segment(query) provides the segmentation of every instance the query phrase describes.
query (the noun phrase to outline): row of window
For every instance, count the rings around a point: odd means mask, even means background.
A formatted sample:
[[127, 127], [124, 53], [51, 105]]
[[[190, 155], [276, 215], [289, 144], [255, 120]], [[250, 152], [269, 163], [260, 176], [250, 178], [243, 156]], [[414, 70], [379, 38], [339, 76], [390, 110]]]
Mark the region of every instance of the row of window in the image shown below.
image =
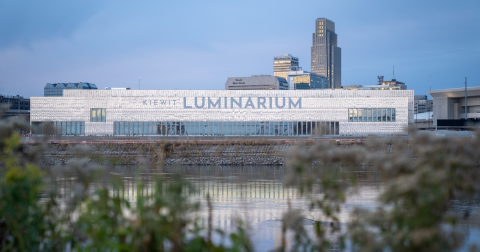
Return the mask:
[[[72, 121], [62, 122], [56, 121], [58, 122], [32, 122], [32, 134], [47, 134], [51, 135], [52, 133], [58, 135], [85, 135], [85, 121]], [[52, 128], [53, 125], [54, 132], [47, 132], [47, 128]]]
[[120, 121], [114, 123], [114, 135], [154, 135], [177, 136], [185, 136], [189, 135], [194, 136], [299, 136], [317, 134], [339, 134], [339, 122], [246, 122], [218, 122], [220, 121], [206, 122], [195, 121], [189, 122], [128, 122]]
[[91, 112], [90, 121], [93, 122], [106, 122], [106, 109], [104, 108], [91, 108]]
[[349, 116], [349, 121], [352, 122], [395, 122], [396, 120], [396, 112], [395, 108], [358, 108], [354, 109], [350, 109], [348, 110]]

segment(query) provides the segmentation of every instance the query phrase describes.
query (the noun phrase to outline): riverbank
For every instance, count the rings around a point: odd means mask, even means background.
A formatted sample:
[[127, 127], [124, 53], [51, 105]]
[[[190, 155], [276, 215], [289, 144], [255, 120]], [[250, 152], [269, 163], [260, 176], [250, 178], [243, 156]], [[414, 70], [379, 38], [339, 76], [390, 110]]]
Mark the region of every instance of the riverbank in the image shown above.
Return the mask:
[[49, 144], [44, 155], [44, 163], [48, 165], [59, 165], [68, 163], [75, 158], [87, 156], [92, 162], [100, 164], [137, 165], [146, 164], [165, 164], [169, 165], [173, 164], [186, 165], [283, 165], [288, 150], [296, 144], [295, 142], [258, 140], [245, 140], [223, 141], [165, 141], [138, 143], [128, 143], [123, 142], [119, 143], [106, 142], [102, 143], [70, 143], [66, 142]]

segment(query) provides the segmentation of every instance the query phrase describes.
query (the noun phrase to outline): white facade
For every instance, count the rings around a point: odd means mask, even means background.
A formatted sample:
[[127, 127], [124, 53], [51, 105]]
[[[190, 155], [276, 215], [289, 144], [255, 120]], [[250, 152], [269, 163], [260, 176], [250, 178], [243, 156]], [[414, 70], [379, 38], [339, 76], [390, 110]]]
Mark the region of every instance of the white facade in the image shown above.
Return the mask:
[[[151, 90], [64, 90], [64, 97], [31, 97], [31, 125], [41, 122], [54, 122], [58, 126], [67, 127], [61, 134], [68, 135], [222, 135], [308, 135], [325, 122], [332, 130], [325, 133], [340, 135], [397, 134], [407, 134], [405, 129], [413, 120], [413, 90], [333, 90], [328, 90]], [[357, 116], [353, 120], [351, 111], [369, 111], [370, 115], [377, 110], [388, 109], [388, 121], [378, 121], [374, 116], [369, 118], [365, 112], [365, 117]], [[98, 121], [91, 115], [99, 110]]]

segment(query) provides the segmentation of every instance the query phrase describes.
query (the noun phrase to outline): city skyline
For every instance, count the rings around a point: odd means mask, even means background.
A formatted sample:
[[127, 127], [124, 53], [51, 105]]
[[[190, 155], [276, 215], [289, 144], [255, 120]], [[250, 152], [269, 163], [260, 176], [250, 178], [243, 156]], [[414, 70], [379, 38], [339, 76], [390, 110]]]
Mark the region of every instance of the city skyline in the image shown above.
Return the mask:
[[479, 26], [480, 18], [476, 13], [480, 8], [478, 1], [442, 2], [433, 4], [408, 1], [397, 3], [385, 3], [377, 0], [367, 4], [353, 1], [342, 3], [310, 1], [290, 8], [291, 13], [301, 13], [292, 20], [282, 19], [278, 15], [289, 2], [279, 2], [208, 3], [189, 2], [182, 6], [171, 3], [146, 2], [142, 3], [126, 3], [85, 1], [81, 3], [66, 3], [59, 1], [31, 2], [0, 2], [0, 93], [5, 95], [42, 96], [45, 83], [68, 82], [87, 82], [97, 84], [99, 88], [110, 87], [130, 87], [136, 90], [140, 76], [142, 89], [222, 89], [226, 79], [233, 76], [247, 76], [273, 73], [272, 57], [285, 53], [289, 53], [299, 58], [300, 65], [305, 71], [310, 71], [308, 62], [311, 54], [313, 22], [320, 17], [325, 17], [335, 22], [342, 53], [342, 85], [375, 85], [377, 75], [384, 75], [386, 79], [391, 79], [394, 64], [396, 79], [405, 83], [418, 94], [425, 94], [429, 87], [431, 77], [432, 90], [462, 87], [467, 76], [469, 86], [479, 86], [480, 44]]

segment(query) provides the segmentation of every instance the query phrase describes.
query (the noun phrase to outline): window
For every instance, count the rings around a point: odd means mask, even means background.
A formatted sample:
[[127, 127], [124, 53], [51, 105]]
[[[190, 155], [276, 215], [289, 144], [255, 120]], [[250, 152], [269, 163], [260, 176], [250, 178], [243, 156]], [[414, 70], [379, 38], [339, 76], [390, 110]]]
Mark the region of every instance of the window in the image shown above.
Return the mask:
[[91, 122], [106, 122], [106, 109], [104, 108], [92, 108], [91, 111]]
[[396, 120], [396, 112], [395, 108], [360, 108], [358, 109], [348, 109], [348, 120], [351, 122], [358, 122], [356, 121], [363, 122], [395, 122]]

